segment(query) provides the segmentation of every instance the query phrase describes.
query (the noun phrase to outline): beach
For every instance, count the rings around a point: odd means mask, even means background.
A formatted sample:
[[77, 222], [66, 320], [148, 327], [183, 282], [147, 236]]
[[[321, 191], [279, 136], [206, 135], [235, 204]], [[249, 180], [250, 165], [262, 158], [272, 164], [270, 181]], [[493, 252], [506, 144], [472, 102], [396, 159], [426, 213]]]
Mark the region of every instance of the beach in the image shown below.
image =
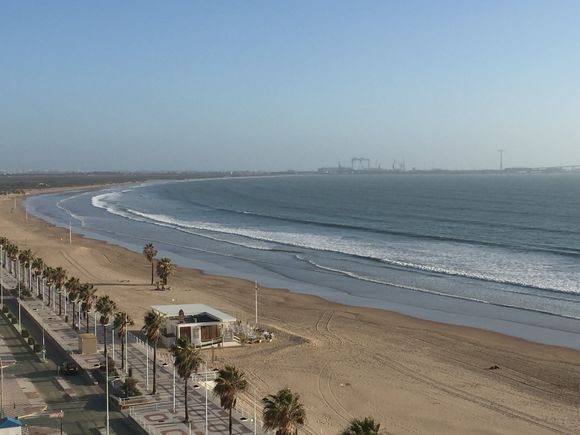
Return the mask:
[[[388, 433], [402, 434], [419, 433], [486, 433], [579, 433], [580, 425], [577, 417], [580, 395], [580, 352], [567, 348], [544, 345], [477, 329], [431, 322], [376, 309], [355, 307], [330, 302], [317, 297], [289, 292], [283, 289], [260, 288], [258, 309], [260, 325], [274, 332], [274, 342], [216, 351], [219, 364], [233, 363], [245, 372], [254, 395], [261, 397], [287, 386], [300, 394], [306, 407], [308, 428], [315, 433], [338, 433], [351, 418], [372, 415]], [[194, 269], [178, 268], [170, 280], [171, 291], [158, 291], [149, 285], [150, 266], [142, 255], [110, 244], [73, 235], [72, 244], [68, 244], [68, 231], [26, 215], [20, 207], [14, 208], [14, 196], [5, 196], [0, 201], [0, 234], [7, 237], [21, 248], [30, 248], [50, 266], [62, 266], [71, 274], [96, 285], [99, 294], [108, 294], [136, 320], [136, 330], [141, 326], [143, 314], [152, 304], [205, 303], [242, 319], [252, 320], [254, 315], [254, 282], [208, 275]]]

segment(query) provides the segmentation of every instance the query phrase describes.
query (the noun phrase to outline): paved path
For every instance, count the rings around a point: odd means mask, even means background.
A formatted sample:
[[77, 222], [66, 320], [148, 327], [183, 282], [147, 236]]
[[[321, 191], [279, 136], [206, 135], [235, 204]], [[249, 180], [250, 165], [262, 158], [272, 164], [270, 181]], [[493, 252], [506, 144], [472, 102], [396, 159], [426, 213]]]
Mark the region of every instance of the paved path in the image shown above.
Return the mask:
[[23, 341], [17, 332], [9, 325], [3, 316], [0, 320], [0, 356], [2, 363], [3, 378], [2, 411], [4, 416], [18, 418], [29, 417], [44, 412], [47, 406], [37, 390], [29, 379], [16, 376], [18, 360], [27, 354], [30, 355], [30, 349]]

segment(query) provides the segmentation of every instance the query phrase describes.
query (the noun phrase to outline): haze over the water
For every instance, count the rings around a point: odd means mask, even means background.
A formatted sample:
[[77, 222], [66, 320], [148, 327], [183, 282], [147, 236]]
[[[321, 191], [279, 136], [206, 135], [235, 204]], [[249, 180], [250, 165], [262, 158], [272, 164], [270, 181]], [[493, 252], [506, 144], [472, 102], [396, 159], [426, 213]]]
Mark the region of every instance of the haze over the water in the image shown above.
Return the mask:
[[498, 168], [498, 149], [505, 149], [505, 166], [539, 166], [580, 164], [580, 55], [580, 3], [571, 1], [350, 1], [175, 1], [171, 2], [117, 1], [83, 2], [62, 0], [57, 2], [2, 2], [0, 15], [0, 170], [136, 170], [307, 169], [349, 163], [352, 156], [363, 156], [388, 168], [394, 159], [406, 161], [407, 168]]

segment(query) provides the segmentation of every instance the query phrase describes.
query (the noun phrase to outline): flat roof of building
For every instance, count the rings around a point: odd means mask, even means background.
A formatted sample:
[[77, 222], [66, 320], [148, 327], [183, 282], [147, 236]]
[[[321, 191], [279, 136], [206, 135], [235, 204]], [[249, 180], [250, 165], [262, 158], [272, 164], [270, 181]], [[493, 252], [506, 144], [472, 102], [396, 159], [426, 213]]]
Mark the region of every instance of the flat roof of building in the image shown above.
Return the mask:
[[235, 318], [221, 311], [204, 304], [176, 304], [172, 305], [155, 305], [151, 306], [152, 309], [167, 317], [177, 317], [182, 309], [185, 316], [192, 316], [206, 313], [222, 321], [235, 321]]

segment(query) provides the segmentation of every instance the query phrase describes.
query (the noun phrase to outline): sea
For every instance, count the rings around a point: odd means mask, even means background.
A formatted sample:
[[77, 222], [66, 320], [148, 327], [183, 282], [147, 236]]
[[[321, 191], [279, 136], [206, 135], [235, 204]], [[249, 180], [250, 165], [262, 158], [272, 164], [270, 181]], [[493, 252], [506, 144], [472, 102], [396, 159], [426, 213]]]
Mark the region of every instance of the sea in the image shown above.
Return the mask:
[[580, 174], [401, 174], [306, 175], [162, 181], [38, 195], [28, 198], [24, 204], [29, 213], [73, 232], [141, 252], [145, 243], [153, 241], [162, 256], [170, 256], [177, 264], [200, 269], [208, 273], [257, 281], [258, 286], [283, 288], [344, 304], [393, 311], [423, 319], [480, 328], [544, 343], [580, 348]]

